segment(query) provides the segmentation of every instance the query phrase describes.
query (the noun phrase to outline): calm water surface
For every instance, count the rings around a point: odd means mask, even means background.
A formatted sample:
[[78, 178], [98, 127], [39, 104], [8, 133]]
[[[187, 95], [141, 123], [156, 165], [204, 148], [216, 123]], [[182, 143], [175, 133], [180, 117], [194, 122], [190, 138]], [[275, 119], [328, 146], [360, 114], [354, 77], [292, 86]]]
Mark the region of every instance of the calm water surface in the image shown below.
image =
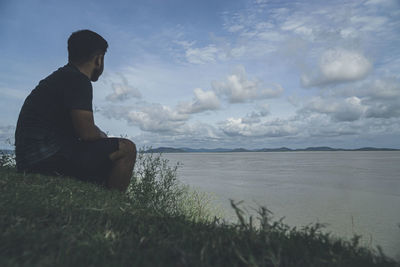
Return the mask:
[[215, 195], [215, 204], [220, 206], [224, 211], [225, 217], [229, 220], [234, 220], [234, 214], [230, 206], [229, 199], [244, 200], [247, 205], [253, 207], [260, 205], [265, 206], [273, 212], [276, 219], [285, 217], [284, 222], [292, 226], [301, 226], [317, 222], [329, 224], [326, 229], [338, 236], [350, 238], [355, 234], [363, 235], [362, 241], [363, 245], [374, 248], [379, 244], [387, 255], [400, 260], [400, 152], [289, 152], [255, 153], [248, 153], [196, 153], [164, 154], [165, 158], [169, 159], [171, 164], [178, 162], [183, 164], [178, 173], [180, 180], [198, 189]]

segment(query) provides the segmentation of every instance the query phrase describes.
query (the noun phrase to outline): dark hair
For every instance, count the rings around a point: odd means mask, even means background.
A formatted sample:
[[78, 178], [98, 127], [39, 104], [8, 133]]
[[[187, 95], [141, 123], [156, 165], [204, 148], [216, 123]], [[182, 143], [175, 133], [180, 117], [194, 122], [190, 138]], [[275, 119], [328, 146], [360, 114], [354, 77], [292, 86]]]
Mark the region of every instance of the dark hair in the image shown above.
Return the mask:
[[86, 62], [96, 55], [101, 54], [105, 54], [107, 50], [108, 46], [107, 42], [103, 37], [96, 33], [92, 31], [88, 30], [80, 30], [72, 33], [68, 40], [68, 61], [72, 63], [81, 64]]

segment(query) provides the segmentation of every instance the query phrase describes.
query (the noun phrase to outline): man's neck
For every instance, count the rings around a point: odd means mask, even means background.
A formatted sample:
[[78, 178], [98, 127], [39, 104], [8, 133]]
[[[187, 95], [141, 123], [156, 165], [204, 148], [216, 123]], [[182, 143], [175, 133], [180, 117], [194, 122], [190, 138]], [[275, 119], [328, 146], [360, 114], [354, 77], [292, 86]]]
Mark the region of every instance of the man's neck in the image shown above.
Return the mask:
[[70, 64], [72, 64], [74, 66], [82, 73], [86, 76], [87, 76], [90, 81], [91, 78], [91, 74], [92, 70], [91, 70], [90, 66], [89, 66], [86, 64], [82, 65], [78, 65], [70, 62]]

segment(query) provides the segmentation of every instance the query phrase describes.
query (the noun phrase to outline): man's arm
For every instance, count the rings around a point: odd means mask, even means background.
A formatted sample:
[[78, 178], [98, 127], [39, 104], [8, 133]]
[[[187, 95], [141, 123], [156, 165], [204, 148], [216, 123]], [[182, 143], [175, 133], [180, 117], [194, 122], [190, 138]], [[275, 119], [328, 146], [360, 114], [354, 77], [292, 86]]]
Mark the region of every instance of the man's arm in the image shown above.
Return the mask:
[[101, 137], [103, 138], [107, 138], [107, 134], [101, 130], [98, 126], [95, 125], [95, 126], [100, 132]]
[[107, 137], [104, 132], [101, 131], [94, 123], [93, 112], [85, 110], [73, 109], [71, 111], [71, 116], [72, 122], [75, 132], [80, 139], [86, 141], [96, 140], [98, 139], [105, 138]]

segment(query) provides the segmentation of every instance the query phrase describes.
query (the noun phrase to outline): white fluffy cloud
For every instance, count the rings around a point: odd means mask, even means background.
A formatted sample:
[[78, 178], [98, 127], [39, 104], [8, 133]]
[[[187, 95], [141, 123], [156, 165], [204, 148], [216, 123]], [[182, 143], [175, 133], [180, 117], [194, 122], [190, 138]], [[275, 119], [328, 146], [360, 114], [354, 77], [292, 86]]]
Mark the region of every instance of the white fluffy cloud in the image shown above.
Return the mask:
[[260, 123], [247, 123], [241, 118], [229, 118], [225, 121], [220, 123], [220, 128], [226, 135], [231, 136], [257, 137], [281, 137], [285, 136], [296, 135], [297, 129], [291, 125], [283, 121], [278, 120]]
[[219, 109], [220, 105], [220, 104], [219, 100], [214, 91], [204, 91], [200, 88], [196, 88], [194, 91], [194, 95], [195, 95], [192, 102], [184, 102], [179, 104], [178, 109], [179, 112], [185, 114], [199, 113], [205, 111], [210, 110], [214, 110]]
[[113, 82], [112, 85], [113, 93], [106, 96], [106, 100], [108, 100], [112, 102], [118, 102], [126, 100], [130, 98], [141, 98], [141, 94], [139, 90], [136, 88], [130, 85], [125, 77], [126, 76], [121, 75], [122, 79], [122, 83], [117, 83]]
[[181, 114], [174, 110], [169, 107], [158, 104], [147, 104], [143, 106], [133, 109], [128, 107], [124, 107], [110, 106], [103, 109], [102, 112], [103, 115], [109, 118], [123, 119], [127, 121], [129, 125], [137, 126], [143, 131], [160, 133], [158, 132], [179, 132], [181, 128], [189, 118], [186, 114]]
[[323, 86], [323, 85], [346, 82], [359, 80], [367, 76], [372, 67], [371, 62], [360, 53], [356, 51], [350, 51], [342, 49], [330, 49], [322, 54], [317, 71], [312, 74], [303, 74], [301, 78], [302, 85], [306, 87]]
[[225, 81], [214, 81], [212, 84], [213, 89], [218, 94], [227, 97], [230, 103], [242, 103], [253, 100], [259, 99], [272, 98], [277, 97], [281, 95], [284, 89], [280, 85], [276, 84], [269, 88], [262, 85], [260, 81], [256, 80], [248, 80], [246, 72], [244, 66], [238, 66], [234, 74], [228, 76]]

